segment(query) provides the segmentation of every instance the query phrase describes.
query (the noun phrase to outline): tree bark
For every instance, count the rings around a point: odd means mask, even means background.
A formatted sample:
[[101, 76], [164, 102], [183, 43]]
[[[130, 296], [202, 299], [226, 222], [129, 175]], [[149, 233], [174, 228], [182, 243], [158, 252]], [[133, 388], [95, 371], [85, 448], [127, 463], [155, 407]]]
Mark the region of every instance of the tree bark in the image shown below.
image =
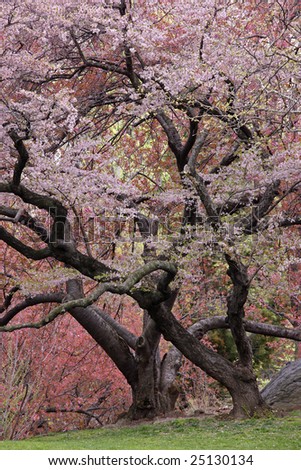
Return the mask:
[[[129, 412], [131, 419], [152, 418], [157, 415], [165, 414], [174, 410], [178, 395], [178, 391], [175, 382], [179, 368], [181, 364], [181, 354], [174, 347], [160, 359], [159, 342], [160, 344], [161, 334], [155, 322], [145, 310], [144, 317], [143, 334], [138, 338], [135, 351], [136, 355], [138, 380], [133, 395], [133, 404]], [[177, 295], [175, 291], [168, 300], [163, 303], [165, 309], [171, 311]]]
[[144, 329], [143, 333], [136, 342], [135, 355], [137, 366], [137, 382], [133, 392], [133, 403], [130, 410], [129, 415], [132, 419], [136, 419], [151, 418], [160, 412], [160, 406], [158, 398], [158, 385], [160, 373], [159, 345], [161, 334], [157, 329], [155, 324], [145, 312], [144, 317]]
[[138, 378], [137, 383], [133, 391], [133, 402], [128, 414], [130, 418], [134, 420], [141, 419], [148, 419], [160, 415], [165, 415], [174, 411], [179, 393], [179, 389], [175, 383], [181, 363], [182, 354], [177, 349], [172, 347], [170, 351], [164, 355], [161, 362], [158, 346], [151, 350], [146, 347], [143, 335], [138, 341], [138, 345], [136, 351], [136, 356], [138, 363], [137, 370]]
[[233, 403], [233, 408], [231, 411], [231, 415], [235, 418], [242, 418], [251, 417], [255, 415], [264, 415], [269, 408], [260, 393], [255, 375], [252, 370], [245, 367], [238, 366], [234, 366], [233, 375], [233, 384], [228, 385], [228, 389], [231, 395]]
[[233, 405], [232, 413], [234, 417], [248, 417], [265, 412], [267, 408], [260, 394], [255, 376], [251, 368], [240, 363], [234, 364], [227, 360], [214, 351], [207, 348], [196, 338], [185, 329], [175, 318], [170, 311], [163, 303], [150, 309], [149, 313], [156, 323], [166, 340], [171, 341], [180, 352], [192, 362], [203, 370], [210, 376], [226, 387], [232, 397]]
[[[174, 410], [177, 394], [174, 384], [180, 361], [177, 362], [178, 353], [167, 354], [161, 363], [159, 351], [159, 344], [161, 335], [154, 321], [145, 313], [142, 335], [134, 342], [134, 336], [113, 319], [108, 320], [107, 315], [94, 306], [70, 308], [70, 313], [106, 352], [122, 373], [131, 387], [132, 393], [132, 404], [127, 415], [130, 420], [148, 419], [160, 414]], [[83, 297], [81, 281], [73, 280], [67, 282], [67, 291], [71, 298], [79, 298]], [[173, 297], [169, 304], [170, 309], [176, 297]]]

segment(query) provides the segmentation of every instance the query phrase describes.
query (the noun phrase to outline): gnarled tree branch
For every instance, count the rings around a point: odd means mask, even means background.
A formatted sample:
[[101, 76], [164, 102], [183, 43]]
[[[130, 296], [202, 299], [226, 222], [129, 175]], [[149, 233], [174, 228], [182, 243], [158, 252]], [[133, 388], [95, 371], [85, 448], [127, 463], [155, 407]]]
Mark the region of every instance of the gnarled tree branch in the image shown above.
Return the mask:
[[[60, 315], [77, 307], [84, 308], [89, 306], [96, 302], [103, 293], [108, 292], [115, 293], [120, 295], [124, 294], [133, 295], [131, 291], [134, 286], [138, 283], [146, 276], [157, 270], [164, 270], [167, 274], [166, 278], [168, 283], [173, 279], [177, 272], [176, 266], [169, 262], [156, 260], [146, 264], [127, 276], [124, 282], [119, 283], [111, 282], [112, 283], [106, 282], [98, 285], [91, 294], [85, 297], [70, 300], [52, 309], [48, 315], [37, 322], [29, 322], [22, 324], [1, 327], [0, 331], [10, 332], [16, 330], [24, 328], [33, 328], [38, 329], [48, 324], [56, 319]], [[164, 293], [165, 283], [162, 283], [158, 289], [159, 290], [158, 303], [164, 299]], [[145, 297], [147, 297], [147, 292], [144, 292]]]

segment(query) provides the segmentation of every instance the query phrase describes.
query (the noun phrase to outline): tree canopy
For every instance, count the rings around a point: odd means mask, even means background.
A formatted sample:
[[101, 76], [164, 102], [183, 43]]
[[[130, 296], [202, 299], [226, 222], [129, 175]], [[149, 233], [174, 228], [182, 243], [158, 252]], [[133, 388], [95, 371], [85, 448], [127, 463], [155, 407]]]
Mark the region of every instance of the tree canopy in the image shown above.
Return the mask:
[[[300, 12], [297, 1], [182, 0], [105, 0], [31, 1], [5, 0], [0, 18], [2, 43], [1, 62], [1, 228], [4, 285], [0, 331], [43, 327], [68, 311], [108, 354], [133, 388], [133, 417], [147, 416], [172, 407], [175, 400], [174, 383], [183, 355], [227, 388], [233, 398], [233, 414], [240, 416], [265, 408], [253, 369], [253, 354], [249, 333], [300, 340], [300, 168]], [[138, 335], [101, 308], [100, 299], [126, 295], [135, 301], [137, 318], [143, 310], [144, 320]], [[229, 329], [236, 349], [236, 361], [230, 361], [203, 340], [211, 329]], [[173, 344], [162, 358], [158, 352], [161, 335]], [[21, 316], [26, 308], [38, 306], [34, 320]], [[45, 304], [52, 305], [48, 313], [39, 315]]]

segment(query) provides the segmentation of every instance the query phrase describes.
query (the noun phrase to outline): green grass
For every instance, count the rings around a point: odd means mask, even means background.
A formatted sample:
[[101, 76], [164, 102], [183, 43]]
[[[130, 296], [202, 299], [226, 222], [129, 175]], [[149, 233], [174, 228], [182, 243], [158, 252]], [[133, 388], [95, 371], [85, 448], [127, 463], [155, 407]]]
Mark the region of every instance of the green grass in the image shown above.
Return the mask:
[[76, 449], [80, 450], [99, 449], [113, 450], [136, 449], [142, 450], [147, 449], [162, 450], [160, 449], [172, 450], [200, 449], [207, 450], [213, 449], [266, 450], [292, 450], [301, 449], [301, 412], [295, 412], [283, 418], [273, 417], [261, 419], [252, 419], [241, 421], [224, 420], [219, 418], [208, 417], [201, 419], [194, 418], [182, 419], [123, 427], [108, 427], [94, 430], [74, 431], [37, 437], [20, 441], [0, 441], [0, 449], [27, 450], [59, 450]]

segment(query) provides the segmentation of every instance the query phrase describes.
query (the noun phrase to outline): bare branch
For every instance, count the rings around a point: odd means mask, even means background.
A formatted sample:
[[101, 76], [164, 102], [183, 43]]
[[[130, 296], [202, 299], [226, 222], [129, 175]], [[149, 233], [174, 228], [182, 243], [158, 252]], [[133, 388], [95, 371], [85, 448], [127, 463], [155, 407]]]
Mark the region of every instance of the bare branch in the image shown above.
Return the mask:
[[24, 169], [28, 161], [29, 157], [28, 151], [27, 150], [23, 142], [23, 139], [19, 137], [17, 133], [13, 130], [8, 133], [14, 143], [14, 145], [18, 153], [18, 160], [15, 166], [13, 176], [13, 185], [18, 186], [19, 186], [21, 180], [21, 176]]
[[127, 277], [123, 283], [108, 283], [106, 282], [97, 286], [92, 293], [85, 297], [68, 301], [52, 309], [49, 314], [38, 322], [30, 322], [16, 325], [0, 327], [0, 331], [10, 332], [16, 330], [24, 328], [33, 328], [38, 329], [48, 324], [54, 320], [60, 315], [77, 307], [84, 308], [89, 306], [96, 302], [101, 295], [106, 292], [116, 293], [120, 295], [125, 294], [131, 295], [131, 289], [147, 275], [157, 270], [162, 270], [174, 277], [177, 271], [176, 267], [172, 263], [165, 261], [160, 261], [156, 260], [148, 263], [138, 269]]
[[[9, 293], [5, 296], [4, 302], [0, 308], [0, 313], [1, 313], [7, 309], [8, 309], [12, 301], [14, 294], [20, 290], [20, 287], [18, 286], [14, 286], [14, 287], [10, 289]], [[0, 319], [0, 323], [1, 325], [1, 321]]]
[[0, 227], [0, 238], [22, 254], [27, 257], [36, 260], [52, 256], [59, 261], [63, 262], [73, 267], [83, 274], [93, 279], [97, 276], [102, 274], [116, 271], [112, 270], [103, 263], [89, 256], [83, 254], [77, 250], [71, 236], [69, 223], [67, 217], [67, 209], [56, 199], [52, 197], [41, 195], [30, 190], [21, 184], [17, 187], [8, 183], [0, 183], [0, 192], [11, 193], [18, 196], [25, 202], [47, 211], [54, 220], [49, 241], [49, 247], [42, 250], [35, 250], [25, 245], [7, 232], [4, 228]]
[[280, 202], [290, 194], [295, 191], [296, 187], [301, 184], [301, 180], [300, 180], [295, 183], [286, 191], [285, 192], [275, 203], [268, 208], [269, 210], [266, 211], [265, 215], [268, 215]]
[[240, 143], [238, 140], [234, 145], [232, 151], [223, 158], [218, 165], [213, 168], [210, 172], [212, 174], [216, 174], [220, 172], [222, 167], [226, 167], [231, 165], [233, 161], [234, 161], [239, 158], [239, 153], [238, 151], [240, 147]]
[[27, 227], [37, 234], [41, 240], [48, 244], [49, 241], [49, 236], [48, 232], [41, 222], [35, 218], [31, 216], [22, 208], [17, 210], [17, 209], [8, 208], [4, 206], [0, 206], [0, 214], [7, 216], [0, 219], [1, 221], [15, 223], [19, 223]]
[[185, 144], [182, 151], [182, 161], [187, 160], [188, 155], [191, 150], [194, 146], [196, 142], [197, 138], [198, 129], [198, 125], [201, 119], [202, 115], [202, 113], [201, 113], [196, 116], [193, 114], [195, 114], [191, 108], [187, 108], [187, 113], [190, 119], [190, 123], [189, 135]]
[[201, 149], [204, 145], [209, 132], [205, 129], [196, 139], [193, 147], [192, 148], [190, 156], [188, 162], [188, 166], [192, 174], [195, 170], [196, 161], [198, 156]]
[[[290, 339], [296, 341], [301, 341], [301, 328], [288, 328], [277, 325], [273, 325], [265, 323], [257, 322], [252, 321], [244, 319], [243, 322], [246, 331], [254, 334], [258, 334], [267, 336]], [[204, 335], [210, 331], [217, 329], [229, 329], [230, 327], [228, 322], [227, 317], [213, 317], [200, 320], [187, 329], [188, 331], [199, 339], [201, 339]]]
[[165, 113], [161, 112], [156, 114], [156, 118], [161, 125], [164, 130], [166, 134], [168, 139], [168, 143], [170, 148], [176, 157], [178, 166], [179, 172], [182, 172], [186, 163], [182, 161], [182, 157], [183, 147], [180, 136], [172, 120], [165, 114]]
[[204, 181], [202, 177], [198, 174], [193, 166], [192, 167], [193, 160], [184, 167], [184, 173], [191, 182], [193, 187], [196, 191], [200, 199], [203, 204], [209, 219], [210, 224], [216, 229], [218, 224], [219, 219], [219, 215], [213, 202], [210, 196]]
[[134, 350], [136, 346], [137, 336], [132, 333], [124, 327], [110, 315], [104, 311], [100, 309], [95, 306], [92, 306], [93, 310], [108, 324], [114, 329], [121, 338], [125, 340], [129, 347], [133, 349]]
[[247, 367], [251, 367], [252, 363], [252, 357], [253, 357], [251, 345], [246, 333], [243, 321], [243, 318], [245, 314], [244, 310], [244, 306], [248, 296], [249, 286], [250, 281], [248, 277], [247, 269], [245, 265], [235, 258], [225, 254], [225, 258], [229, 267], [227, 271], [228, 276], [230, 277], [233, 285], [227, 297], [227, 312], [229, 324], [233, 338], [234, 339], [239, 356], [240, 362]]
[[36, 250], [26, 245], [12, 235], [2, 227], [0, 225], [0, 239], [2, 240], [17, 251], [26, 257], [30, 259], [37, 260], [45, 259], [51, 255], [51, 251], [48, 247], [40, 250]]
[[20, 184], [16, 187], [15, 185], [8, 183], [0, 182], [0, 192], [6, 193], [10, 193], [20, 197], [26, 203], [34, 205], [40, 209], [45, 210], [53, 218], [60, 217], [62, 221], [66, 220], [67, 215], [67, 211], [60, 201], [53, 197], [48, 196], [39, 194], [25, 187], [24, 185]]
[[285, 218], [280, 221], [279, 224], [280, 227], [288, 227], [296, 225], [301, 225], [301, 217], [292, 217], [290, 218]]
[[243, 221], [244, 231], [247, 234], [253, 233], [254, 230], [257, 226], [260, 220], [266, 215], [270, 212], [273, 202], [275, 198], [279, 192], [280, 180], [277, 180], [268, 185], [258, 204], [254, 207], [250, 216], [247, 221], [248, 222]]
[[[19, 313], [29, 307], [41, 304], [48, 303], [61, 303], [65, 295], [63, 292], [54, 292], [56, 293], [40, 294], [34, 296], [26, 298], [23, 302], [21, 302], [10, 309], [0, 318], [0, 326], [6, 325]], [[0, 308], [0, 312], [4, 311], [4, 308]]]

